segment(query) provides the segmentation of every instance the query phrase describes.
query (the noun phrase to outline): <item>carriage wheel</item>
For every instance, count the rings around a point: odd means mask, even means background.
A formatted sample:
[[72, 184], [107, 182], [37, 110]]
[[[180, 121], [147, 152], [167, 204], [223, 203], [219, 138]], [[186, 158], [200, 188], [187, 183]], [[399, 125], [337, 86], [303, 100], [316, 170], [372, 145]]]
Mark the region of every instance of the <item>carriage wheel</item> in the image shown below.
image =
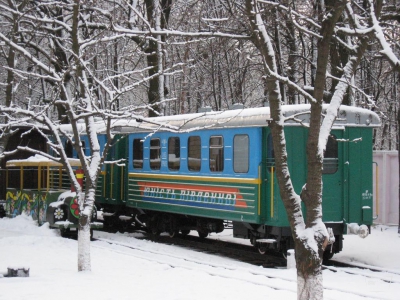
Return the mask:
[[60, 236], [64, 238], [68, 237], [69, 233], [69, 230], [65, 228], [61, 228], [59, 229], [60, 233]]
[[325, 250], [323, 253], [323, 261], [325, 262], [330, 260], [334, 255], [334, 253], [329, 250]]
[[181, 230], [181, 234], [184, 236], [187, 236], [190, 232], [190, 230]]
[[153, 228], [150, 230], [150, 234], [154, 236], [159, 236], [160, 235], [160, 231], [158, 230], [159, 229]]
[[176, 237], [179, 233], [179, 231], [177, 230], [173, 230], [169, 232], [169, 236], [172, 238]]
[[208, 236], [208, 232], [204, 231], [202, 231], [198, 230], [198, 234], [200, 238], [206, 238]]
[[261, 255], [264, 255], [267, 251], [267, 245], [264, 243], [257, 243], [256, 247], [258, 251]]

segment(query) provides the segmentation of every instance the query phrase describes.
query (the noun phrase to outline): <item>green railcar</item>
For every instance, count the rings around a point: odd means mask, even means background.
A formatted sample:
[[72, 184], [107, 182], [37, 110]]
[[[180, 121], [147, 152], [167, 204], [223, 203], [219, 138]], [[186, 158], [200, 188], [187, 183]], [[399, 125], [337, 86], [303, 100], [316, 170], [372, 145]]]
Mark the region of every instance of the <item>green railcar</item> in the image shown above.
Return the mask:
[[[127, 144], [125, 135], [116, 134], [111, 147], [107, 155], [106, 160], [108, 163], [104, 164], [97, 183], [96, 194], [96, 206], [102, 210], [104, 222], [106, 227], [117, 226], [122, 226], [129, 221], [131, 217], [129, 217], [125, 220], [118, 217], [122, 215], [130, 216], [126, 211], [125, 183], [126, 173], [125, 165], [127, 157]], [[105, 136], [101, 135], [100, 134], [99, 139], [102, 143], [100, 144], [103, 146], [105, 142]]]

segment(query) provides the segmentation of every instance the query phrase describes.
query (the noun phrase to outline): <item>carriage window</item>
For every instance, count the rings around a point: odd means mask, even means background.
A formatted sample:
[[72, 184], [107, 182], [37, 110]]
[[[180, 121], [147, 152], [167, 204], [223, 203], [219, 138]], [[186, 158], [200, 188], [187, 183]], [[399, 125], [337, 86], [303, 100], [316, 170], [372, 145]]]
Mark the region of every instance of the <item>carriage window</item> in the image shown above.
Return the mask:
[[168, 141], [168, 166], [170, 170], [179, 170], [180, 168], [180, 139], [177, 137], [170, 137]]
[[338, 145], [335, 135], [330, 135], [332, 136], [329, 136], [324, 156], [323, 163], [323, 169], [322, 173], [325, 174], [333, 174], [337, 172], [338, 168]]
[[267, 170], [270, 171], [271, 171], [271, 167], [274, 167], [275, 165], [275, 156], [274, 152], [273, 143], [272, 134], [269, 134], [267, 138]]
[[209, 161], [210, 171], [215, 172], [219, 172], [223, 171], [224, 165], [224, 161], [223, 142], [223, 138], [220, 136], [212, 136], [210, 139], [209, 157]]
[[73, 147], [71, 141], [67, 140], [69, 141], [66, 141], [65, 146], [65, 152], [67, 157], [69, 158], [73, 158]]
[[143, 167], [143, 140], [139, 139], [134, 139], [133, 142], [133, 167], [136, 169], [142, 169]]
[[249, 139], [248, 135], [235, 135], [234, 137], [233, 152], [233, 160], [234, 172], [239, 173], [247, 173], [249, 169]]
[[154, 170], [159, 170], [161, 166], [161, 154], [160, 139], [156, 138], [158, 139], [151, 139], [150, 142], [150, 168]]
[[201, 140], [199, 136], [190, 136], [188, 140], [188, 169], [191, 171], [200, 171], [201, 167]]

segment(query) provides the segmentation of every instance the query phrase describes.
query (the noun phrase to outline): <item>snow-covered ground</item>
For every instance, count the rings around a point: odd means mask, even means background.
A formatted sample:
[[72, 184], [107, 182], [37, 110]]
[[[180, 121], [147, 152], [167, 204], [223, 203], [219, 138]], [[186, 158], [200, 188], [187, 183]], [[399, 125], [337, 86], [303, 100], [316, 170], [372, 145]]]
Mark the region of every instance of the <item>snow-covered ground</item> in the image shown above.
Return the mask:
[[[135, 234], [111, 234], [100, 232], [94, 233], [98, 237], [131, 246], [125, 247], [103, 241], [95, 241], [91, 243], [92, 272], [77, 272], [77, 244], [75, 240], [61, 238], [56, 230], [49, 229], [46, 225], [39, 227], [35, 226], [35, 222], [26, 217], [20, 216], [14, 219], [0, 219], [0, 273], [6, 273], [8, 267], [30, 267], [30, 277], [0, 278], [0, 299], [71, 299], [78, 298], [102, 300], [107, 299], [180, 299], [184, 300], [199, 299], [241, 299], [296, 299], [296, 274], [294, 269], [265, 269], [225, 258], [135, 238]], [[343, 252], [334, 257], [339, 260], [356, 262], [391, 270], [393, 272], [374, 272], [358, 269], [324, 270], [324, 299], [400, 299], [400, 239], [397, 233], [397, 227], [377, 226], [369, 237], [362, 239], [356, 236], [345, 236]], [[212, 238], [231, 239], [228, 231]]]

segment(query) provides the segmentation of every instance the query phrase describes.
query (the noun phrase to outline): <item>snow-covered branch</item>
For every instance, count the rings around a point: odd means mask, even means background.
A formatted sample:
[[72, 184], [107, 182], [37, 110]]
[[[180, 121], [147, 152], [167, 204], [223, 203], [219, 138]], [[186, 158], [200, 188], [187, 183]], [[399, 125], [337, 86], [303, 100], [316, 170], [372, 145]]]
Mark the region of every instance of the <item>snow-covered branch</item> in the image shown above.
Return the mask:
[[375, 34], [375, 37], [381, 45], [382, 49], [380, 52], [387, 59], [394, 69], [396, 69], [399, 73], [400, 69], [400, 61], [397, 56], [394, 52], [391, 46], [387, 41], [384, 34], [383, 30], [379, 23], [379, 22], [375, 13], [373, 0], [369, 0], [370, 6], [370, 12], [372, 24], [372, 28]]

